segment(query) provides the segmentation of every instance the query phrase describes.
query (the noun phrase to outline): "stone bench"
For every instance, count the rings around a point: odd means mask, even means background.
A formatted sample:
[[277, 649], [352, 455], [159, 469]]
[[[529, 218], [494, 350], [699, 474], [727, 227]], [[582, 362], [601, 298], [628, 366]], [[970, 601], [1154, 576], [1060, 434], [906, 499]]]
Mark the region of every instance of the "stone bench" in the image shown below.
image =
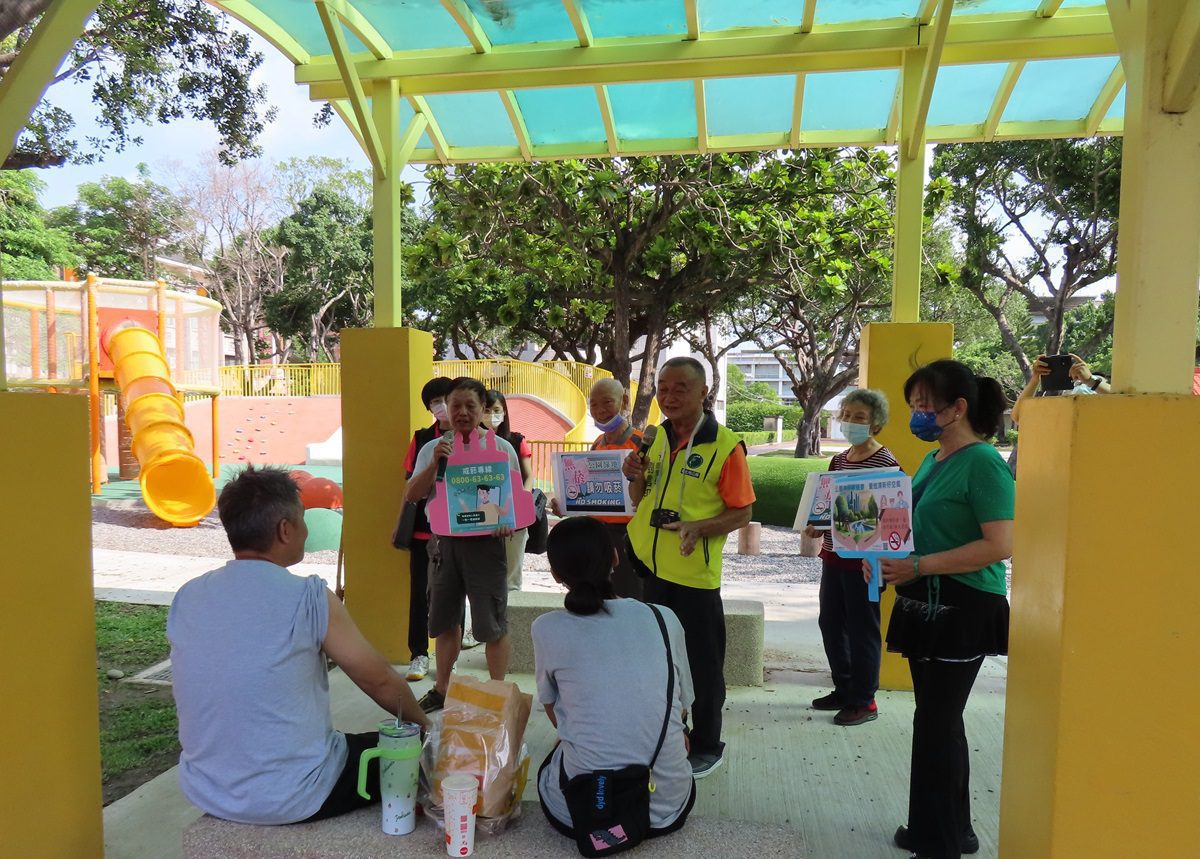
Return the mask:
[[[728, 686], [763, 686], [764, 604], [758, 601], [725, 599], [723, 603], [726, 621], [726, 640], [725, 679]], [[534, 657], [530, 629], [533, 621], [542, 614], [563, 608], [563, 595], [559, 593], [520, 591], [509, 591], [507, 612], [511, 652], [509, 671], [513, 673], [534, 673]]]
[[[394, 859], [398, 856], [446, 857], [444, 842], [438, 839], [433, 821], [421, 817], [415, 831], [407, 836], [389, 836], [381, 833], [379, 807], [369, 807], [346, 815], [313, 823], [269, 827], [238, 824], [204, 816], [186, 829], [183, 835], [184, 859], [333, 859]], [[689, 859], [696, 856], [738, 856], [799, 858], [804, 838], [799, 831], [764, 823], [698, 818], [694, 813], [679, 831], [642, 845], [633, 853], [669, 859]], [[498, 836], [477, 836], [474, 855], [528, 859], [550, 859], [577, 855], [573, 842], [549, 827], [536, 801], [522, 803], [522, 817]]]

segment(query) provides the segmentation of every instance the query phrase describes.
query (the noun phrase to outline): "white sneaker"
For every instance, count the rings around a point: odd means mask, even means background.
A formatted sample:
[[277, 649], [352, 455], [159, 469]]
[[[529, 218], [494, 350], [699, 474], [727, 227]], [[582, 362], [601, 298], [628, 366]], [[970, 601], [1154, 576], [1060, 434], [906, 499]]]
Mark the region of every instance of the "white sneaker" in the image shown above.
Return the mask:
[[406, 678], [409, 681], [420, 681], [426, 677], [429, 669], [429, 657], [421, 654], [413, 658], [407, 671]]
[[480, 645], [481, 643], [474, 638], [472, 631], [468, 629], [464, 633], [461, 645], [462, 649], [471, 649]]

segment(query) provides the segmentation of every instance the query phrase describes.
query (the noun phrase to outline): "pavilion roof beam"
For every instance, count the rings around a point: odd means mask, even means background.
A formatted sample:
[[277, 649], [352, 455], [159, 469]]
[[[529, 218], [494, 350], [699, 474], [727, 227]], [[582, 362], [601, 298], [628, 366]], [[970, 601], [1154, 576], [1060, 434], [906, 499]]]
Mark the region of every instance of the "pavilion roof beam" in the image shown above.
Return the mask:
[[332, 109], [343, 121], [351, 133], [355, 138], [364, 154], [370, 157], [365, 139], [353, 109], [348, 100], [338, 99], [329, 102]]
[[940, 0], [937, 12], [932, 27], [933, 32], [925, 49], [926, 53], [918, 95], [909, 115], [905, 116], [901, 131], [904, 137], [903, 143], [909, 158], [916, 158], [920, 149], [924, 144], [925, 130], [934, 87], [941, 61], [954, 4], [954, 0]]
[[455, 20], [471, 44], [476, 54], [486, 54], [492, 52], [492, 44], [473, 13], [463, 0], [441, 0], [442, 5]]
[[902, 76], [898, 76], [895, 92], [884, 137], [886, 143], [893, 146], [897, 141], [899, 130], [899, 126], [901, 115], [903, 84]]
[[291, 34], [255, 5], [254, 0], [221, 0], [220, 7], [256, 32], [279, 50], [295, 64], [303, 64], [310, 61], [310, 55]]
[[387, 40], [382, 36], [371, 22], [348, 0], [326, 0], [330, 7], [335, 10], [345, 26], [366, 46], [377, 59], [384, 60], [392, 58], [393, 52]]
[[532, 157], [530, 136], [521, 109], [512, 90], [502, 90], [499, 94], [510, 119], [522, 159], [528, 162]]
[[800, 33], [805, 34], [811, 33], [814, 28], [816, 7], [817, 0], [804, 0], [804, 4], [802, 14], [802, 21], [800, 29]]
[[1168, 50], [1163, 99], [1163, 110], [1168, 113], [1185, 113], [1194, 106], [1200, 82], [1200, 0], [1192, 0], [1184, 9]]
[[444, 164], [450, 163], [450, 149], [436, 119], [425, 98], [418, 95], [411, 95], [407, 97], [415, 112], [425, 116], [428, 124], [426, 130], [434, 148], [438, 160]]
[[1085, 131], [1087, 136], [1094, 136], [1100, 128], [1101, 124], [1126, 81], [1123, 65], [1119, 61], [1102, 87], [1085, 120]]
[[356, 66], [350, 56], [342, 22], [341, 14], [345, 7], [341, 0], [317, 0], [316, 6], [336, 61], [342, 81], [346, 89], [368, 157], [372, 164], [377, 179], [387, 178], [389, 166], [380, 135], [368, 107], [365, 92]]
[[586, 15], [581, 5], [581, 0], [562, 0], [566, 12], [573, 26], [580, 47], [590, 47], [594, 42], [594, 38]]
[[608, 155], [615, 157], [618, 153], [619, 145], [611, 102], [606, 85], [595, 85], [595, 91], [598, 104], [605, 129]]
[[984, 124], [984, 139], [990, 142], [994, 139], [1002, 117], [1016, 85], [1025, 67], [1025, 61], [1021, 60], [1009, 64], [999, 86]]
[[[405, 95], [654, 81], [831, 71], [898, 68], [904, 50], [916, 47], [918, 29], [910, 23], [861, 30], [819, 30], [798, 38], [794, 30], [772, 35], [722, 37], [712, 33], [699, 40], [604, 40], [582, 53], [575, 44], [531, 50], [507, 49], [481, 54], [447, 53], [358, 62], [362, 78], [397, 78]], [[979, 23], [964, 15], [949, 21], [941, 60], [942, 64], [972, 63], [1115, 55], [1118, 47], [1106, 14], [1087, 13], [1042, 18], [989, 18]], [[342, 80], [335, 63], [320, 58], [296, 69], [296, 81], [313, 85], [312, 98], [345, 98], [336, 85]], [[921, 42], [928, 45], [931, 36], [923, 33]]]
[[688, 33], [687, 38], [693, 41], [698, 40], [700, 35], [700, 24], [698, 6], [699, 0], [684, 0], [685, 12], [685, 17]]
[[1035, 14], [1040, 18], [1049, 18], [1054, 16], [1063, 4], [1064, 0], [1042, 0]]
[[704, 82], [703, 80], [695, 80], [694, 85], [694, 91], [697, 132], [697, 148], [700, 154], [707, 154], [709, 147], [709, 142]]
[[796, 81], [794, 93], [792, 123], [789, 136], [789, 146], [794, 149], [800, 147], [804, 98], [806, 83], [806, 76], [803, 72], [796, 74]]
[[412, 157], [422, 135], [428, 130], [429, 118], [426, 114], [415, 113], [402, 134], [398, 146], [398, 164], [407, 164]]
[[924, 0], [917, 16], [918, 23], [922, 26], [928, 26], [932, 21], [937, 6], [938, 0]]

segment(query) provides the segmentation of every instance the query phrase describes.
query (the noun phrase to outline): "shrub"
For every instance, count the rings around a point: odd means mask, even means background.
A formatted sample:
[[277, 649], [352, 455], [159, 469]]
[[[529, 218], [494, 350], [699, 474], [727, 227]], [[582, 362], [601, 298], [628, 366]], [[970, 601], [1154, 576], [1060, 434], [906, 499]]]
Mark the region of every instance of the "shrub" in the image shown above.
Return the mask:
[[793, 524], [807, 475], [812, 472], [828, 470], [829, 460], [822, 458], [798, 458], [749, 456], [748, 464], [756, 496], [753, 511], [753, 519], [765, 525], [775, 525], [789, 527]]
[[754, 402], [730, 403], [726, 410], [726, 426], [731, 430], [737, 432], [763, 432], [763, 419], [782, 414], [784, 426], [795, 429], [803, 415], [803, 408], [799, 406], [787, 406], [776, 403]]

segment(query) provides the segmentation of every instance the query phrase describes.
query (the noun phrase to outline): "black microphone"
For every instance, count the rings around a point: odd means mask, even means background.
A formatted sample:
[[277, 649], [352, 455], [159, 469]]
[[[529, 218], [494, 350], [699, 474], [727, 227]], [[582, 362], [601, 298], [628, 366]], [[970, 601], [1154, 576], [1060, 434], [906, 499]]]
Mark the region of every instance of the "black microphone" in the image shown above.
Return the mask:
[[644, 429], [641, 441], [637, 451], [640, 458], [645, 459], [649, 449], [652, 445], [658, 431], [658, 426], [654, 425], [649, 425]]
[[[448, 458], [443, 458], [438, 461], [438, 465], [436, 477], [436, 481], [442, 481], [446, 473]], [[452, 430], [447, 432], [443, 435], [442, 440], [450, 441], [453, 445], [454, 431]]]

